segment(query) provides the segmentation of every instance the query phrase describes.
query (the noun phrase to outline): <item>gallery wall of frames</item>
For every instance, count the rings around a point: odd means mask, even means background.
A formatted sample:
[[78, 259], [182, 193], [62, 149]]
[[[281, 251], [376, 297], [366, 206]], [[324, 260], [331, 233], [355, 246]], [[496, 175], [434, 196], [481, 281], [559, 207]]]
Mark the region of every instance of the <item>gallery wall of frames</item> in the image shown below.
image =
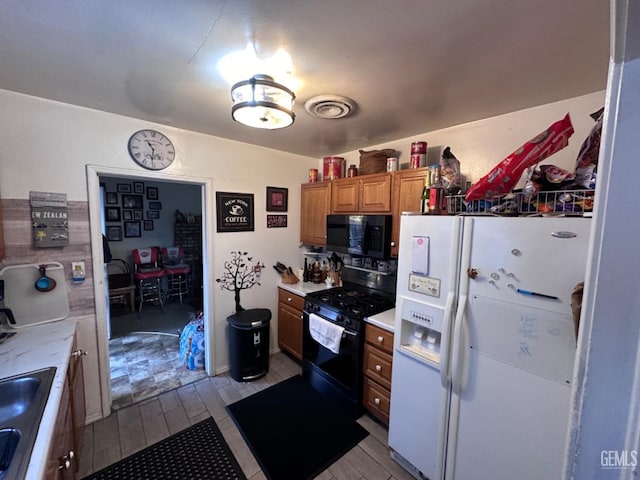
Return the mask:
[[201, 218], [200, 187], [192, 185], [161, 182], [137, 181], [121, 178], [101, 177], [100, 181], [103, 188], [103, 205], [104, 233], [109, 243], [112, 254], [118, 258], [128, 258], [132, 249], [150, 246], [171, 246], [174, 242], [174, 225], [176, 221], [184, 221], [188, 219], [195, 222]]

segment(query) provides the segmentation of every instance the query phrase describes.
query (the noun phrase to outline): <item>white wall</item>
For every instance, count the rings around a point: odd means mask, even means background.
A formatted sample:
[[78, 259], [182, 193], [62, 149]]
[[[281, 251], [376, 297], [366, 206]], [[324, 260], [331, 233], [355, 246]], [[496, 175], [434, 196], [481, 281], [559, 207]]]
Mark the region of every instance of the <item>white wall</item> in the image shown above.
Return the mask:
[[[407, 168], [411, 157], [410, 146], [413, 141], [426, 141], [428, 145], [428, 164], [437, 164], [444, 148], [449, 145], [453, 154], [460, 160], [462, 173], [472, 184], [485, 175], [496, 165], [526, 142], [569, 113], [575, 132], [571, 138], [567, 147], [548, 158], [541, 164], [553, 164], [571, 172], [575, 171], [575, 163], [581, 144], [593, 127], [594, 121], [589, 115], [604, 105], [604, 91], [558, 102], [440, 130], [430, 132], [362, 149], [367, 151], [386, 148], [394, 148], [399, 154], [399, 162], [403, 167]], [[360, 152], [350, 151], [338, 155], [344, 157], [347, 165], [359, 164]]]

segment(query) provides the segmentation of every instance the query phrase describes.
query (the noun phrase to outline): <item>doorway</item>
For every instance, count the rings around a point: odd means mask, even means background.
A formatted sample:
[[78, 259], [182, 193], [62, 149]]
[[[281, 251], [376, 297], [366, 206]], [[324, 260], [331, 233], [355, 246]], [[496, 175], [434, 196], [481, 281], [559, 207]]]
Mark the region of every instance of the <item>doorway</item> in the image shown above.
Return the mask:
[[[204, 352], [198, 354], [192, 370], [186, 369], [180, 355], [181, 331], [202, 311], [202, 217], [200, 188], [196, 185], [165, 181], [135, 180], [128, 178], [100, 176], [102, 193], [104, 230], [111, 260], [106, 265], [110, 301], [108, 305], [107, 319], [112, 405], [113, 411], [206, 377], [202, 359]], [[149, 290], [144, 302], [140, 302], [139, 284], [132, 278], [135, 267], [133, 251], [143, 251], [153, 247], [158, 253], [155, 263], [163, 277], [148, 284], [154, 287]], [[171, 277], [165, 274], [164, 267], [171, 268], [173, 263], [174, 271], [186, 272]], [[180, 247], [173, 259], [168, 255], [174, 245]], [[193, 328], [188, 327], [185, 336], [194, 336]], [[162, 254], [163, 248], [167, 248], [166, 255]]]
[[[208, 290], [209, 280], [212, 276], [211, 265], [208, 259], [212, 250], [212, 241], [210, 236], [204, 234], [213, 223], [212, 180], [204, 177], [191, 177], [155, 172], [133, 172], [128, 170], [97, 166], [87, 166], [91, 238], [91, 243], [95, 246], [102, 245], [103, 225], [122, 226], [122, 241], [110, 242], [120, 246], [116, 250], [116, 254], [122, 256], [129, 255], [130, 246], [142, 238], [149, 204], [145, 200], [163, 203], [160, 212], [164, 212], [172, 225], [176, 208], [171, 207], [171, 195], [155, 200], [154, 195], [158, 194], [158, 187], [193, 189], [200, 204], [201, 224], [200, 242], [201, 246], [201, 279], [193, 286], [201, 291], [202, 304], [199, 310], [203, 312], [205, 320], [205, 374], [209, 375], [215, 371], [213, 363], [213, 329], [208, 323], [213, 310]], [[112, 408], [109, 337], [110, 313], [107, 273], [104, 262], [104, 251], [100, 248], [94, 248], [93, 262], [95, 299], [103, 299], [96, 302], [96, 322], [103, 416], [110, 415]], [[115, 182], [115, 186], [104, 190], [111, 193], [109, 202], [117, 202], [107, 205], [106, 200], [102, 202], [101, 186], [106, 181]], [[142, 220], [130, 220], [134, 225], [125, 225], [124, 210], [129, 210], [126, 215], [139, 218], [140, 213], [133, 213], [133, 210], [142, 210]], [[123, 208], [128, 206], [139, 207], [135, 202], [140, 199], [128, 197], [132, 195], [143, 195], [143, 208]], [[152, 186], [151, 199], [147, 199], [146, 186]], [[118, 238], [118, 229], [111, 229], [111, 238]], [[150, 313], [156, 306], [144, 304], [142, 309], [148, 308]], [[127, 195], [126, 200], [134, 203], [123, 204], [122, 195]], [[106, 214], [111, 215], [111, 222], [104, 222]], [[173, 244], [173, 238], [164, 241]], [[120, 213], [120, 223], [115, 220]], [[108, 211], [110, 205], [115, 210]], [[182, 212], [188, 215], [194, 212]], [[148, 223], [146, 227], [150, 228], [152, 224]]]

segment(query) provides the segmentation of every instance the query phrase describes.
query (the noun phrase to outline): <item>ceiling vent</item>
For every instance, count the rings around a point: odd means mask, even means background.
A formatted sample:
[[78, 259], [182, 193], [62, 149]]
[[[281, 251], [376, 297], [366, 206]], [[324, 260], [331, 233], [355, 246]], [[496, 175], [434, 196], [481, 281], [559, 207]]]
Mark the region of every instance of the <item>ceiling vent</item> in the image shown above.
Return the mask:
[[356, 103], [352, 100], [346, 97], [334, 95], [320, 95], [311, 98], [305, 102], [305, 109], [310, 115], [321, 118], [330, 119], [336, 119], [346, 117], [355, 111]]

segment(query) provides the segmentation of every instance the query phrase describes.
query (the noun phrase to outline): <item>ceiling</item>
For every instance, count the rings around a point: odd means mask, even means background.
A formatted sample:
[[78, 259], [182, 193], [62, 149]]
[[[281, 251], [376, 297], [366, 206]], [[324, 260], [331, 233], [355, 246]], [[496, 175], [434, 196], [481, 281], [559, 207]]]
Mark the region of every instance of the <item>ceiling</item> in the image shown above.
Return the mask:
[[[425, 0], [187, 0], [3, 0], [0, 4], [0, 88], [303, 155], [318, 158], [606, 89], [609, 55], [609, 2], [598, 0], [467, 0], [447, 1]], [[244, 49], [250, 44], [261, 59], [269, 57], [282, 47], [292, 59], [292, 74], [301, 84], [296, 88], [295, 123], [288, 128], [269, 131], [249, 128], [231, 120], [230, 84], [217, 69], [218, 60], [231, 52]], [[310, 116], [303, 107], [306, 100], [320, 94], [344, 95], [356, 101], [356, 112], [347, 118], [328, 120]]]

